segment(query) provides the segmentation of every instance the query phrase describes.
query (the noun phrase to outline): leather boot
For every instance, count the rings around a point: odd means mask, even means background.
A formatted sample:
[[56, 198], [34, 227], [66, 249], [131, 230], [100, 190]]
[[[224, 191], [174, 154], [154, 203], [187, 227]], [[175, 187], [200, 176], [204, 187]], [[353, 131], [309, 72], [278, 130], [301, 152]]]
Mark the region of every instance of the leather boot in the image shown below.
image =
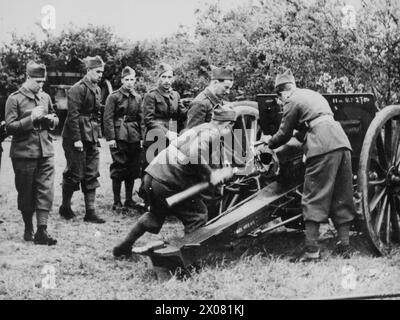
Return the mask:
[[64, 219], [69, 220], [75, 217], [75, 213], [73, 211], [71, 207], [71, 200], [73, 195], [73, 191], [65, 187], [63, 187], [62, 194], [63, 199], [62, 200], [62, 204], [59, 209], [59, 213], [61, 217], [66, 218]]
[[47, 232], [47, 226], [38, 226], [38, 229], [34, 237], [34, 244], [41, 245], [47, 245], [49, 246], [57, 244], [57, 240], [51, 237]]
[[33, 217], [33, 212], [22, 212], [23, 219], [25, 227], [24, 230], [24, 234], [23, 239], [26, 241], [33, 241], [34, 237], [34, 231], [32, 219]]
[[134, 182], [133, 180], [125, 180], [125, 191], [126, 195], [125, 199], [124, 206], [126, 209], [135, 209], [136, 205], [136, 204], [132, 199], [133, 190]]
[[143, 235], [146, 231], [145, 227], [140, 223], [136, 223], [131, 230], [125, 240], [115, 247], [114, 246], [113, 253], [114, 257], [129, 256], [132, 254], [132, 247], [135, 241]]
[[96, 214], [95, 210], [94, 201], [95, 203], [96, 190], [92, 190], [87, 192], [84, 194], [86, 213], [86, 214], [83, 221], [88, 222], [100, 224], [105, 223], [105, 220], [101, 218]]
[[113, 191], [114, 201], [112, 208], [112, 210], [119, 212], [121, 211], [123, 207], [121, 202], [121, 198], [120, 194], [121, 190], [121, 181], [116, 179], [112, 179], [112, 187]]
[[99, 224], [105, 223], [106, 222], [105, 220], [101, 218], [96, 214], [94, 209], [90, 209], [92, 210], [87, 210], [84, 219], [84, 221], [87, 222]]

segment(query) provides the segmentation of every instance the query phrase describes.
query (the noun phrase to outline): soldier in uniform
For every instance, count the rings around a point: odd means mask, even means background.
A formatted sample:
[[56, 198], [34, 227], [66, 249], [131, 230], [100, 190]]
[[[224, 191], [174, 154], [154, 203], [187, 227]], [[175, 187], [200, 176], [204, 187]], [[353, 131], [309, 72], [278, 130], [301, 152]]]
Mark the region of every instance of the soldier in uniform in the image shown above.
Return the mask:
[[351, 145], [339, 122], [335, 121], [330, 107], [326, 99], [318, 93], [307, 89], [300, 89], [296, 87], [295, 80], [290, 70], [286, 70], [277, 76], [275, 86], [279, 98], [283, 103], [283, 118], [278, 132], [273, 136], [265, 136], [264, 139], [270, 148], [274, 149], [288, 142], [292, 136], [294, 129], [299, 130], [295, 137], [304, 136], [303, 148], [306, 159], [306, 167], [302, 201], [302, 207], [305, 224], [306, 241], [304, 251], [300, 257], [300, 261], [320, 259], [320, 250], [318, 245], [319, 225], [331, 218], [338, 232], [338, 240], [335, 251], [347, 258], [350, 253], [349, 236], [350, 226], [355, 216], [352, 187]]
[[[36, 244], [45, 245], [54, 245], [58, 242], [47, 233], [48, 217], [52, 207], [54, 192], [54, 151], [49, 130], [54, 129], [58, 123], [58, 119], [53, 109], [50, 97], [41, 90], [46, 79], [46, 66], [30, 61], [26, 68], [27, 77], [25, 82], [19, 90], [9, 96], [6, 103], [5, 114], [6, 128], [8, 133], [13, 136], [10, 151], [15, 177], [15, 182], [18, 195], [18, 208], [21, 212], [25, 226], [24, 235], [24, 241], [32, 241]], [[35, 235], [32, 221], [34, 212], [36, 213], [37, 229]]]
[[100, 116], [100, 89], [98, 85], [102, 77], [104, 70], [104, 63], [100, 56], [95, 57], [88, 57], [84, 60], [87, 71], [86, 76], [69, 89], [67, 97], [67, 101], [68, 111], [62, 134], [63, 140], [63, 146], [67, 163], [66, 168], [63, 173], [62, 194], [62, 204], [59, 210], [60, 215], [66, 219], [72, 219], [75, 215], [71, 208], [71, 200], [74, 192], [79, 190], [79, 185], [84, 194], [86, 214], [83, 221], [94, 223], [102, 223], [106, 222], [95, 213], [95, 200], [96, 190], [100, 185], [98, 181], [99, 173], [99, 153], [98, 148], [99, 144], [100, 126], [99, 120]]
[[172, 89], [172, 85], [174, 78], [173, 68], [169, 64], [161, 63], [158, 69], [158, 86], [152, 89], [144, 96], [143, 103], [144, 120], [146, 131], [145, 142], [144, 140], [145, 158], [143, 168], [147, 167], [148, 163], [153, 159], [157, 152], [153, 154], [152, 149], [148, 149], [157, 139], [157, 150], [158, 152], [167, 147], [168, 143], [177, 137], [178, 129], [179, 125], [186, 120], [186, 109], [180, 99], [180, 94]]
[[214, 108], [218, 105], [222, 105], [222, 98], [227, 94], [228, 94], [233, 85], [233, 71], [226, 68], [213, 68], [210, 82], [207, 88], [203, 91], [192, 101], [188, 110], [186, 127], [190, 129], [203, 123], [210, 122], [211, 120]]
[[121, 195], [121, 182], [125, 180], [125, 188], [126, 196], [124, 206], [126, 208], [134, 208], [135, 204], [132, 199], [133, 187], [137, 192], [140, 185], [140, 166], [141, 146], [143, 122], [143, 113], [141, 107], [141, 97], [135, 92], [134, 87], [136, 80], [136, 73], [131, 67], [125, 67], [122, 72], [122, 84], [121, 88], [115, 91], [107, 98], [104, 115], [104, 134], [110, 148], [113, 162], [110, 167], [110, 172], [114, 197], [113, 210], [122, 210]]
[[154, 159], [146, 169], [143, 181], [144, 189], [150, 205], [150, 210], [140, 217], [124, 241], [114, 248], [113, 253], [115, 257], [130, 255], [134, 242], [146, 232], [157, 234], [160, 230], [167, 216], [174, 215], [185, 225], [185, 234], [196, 230], [207, 222], [207, 208], [199, 194], [168, 209], [165, 199], [198, 183], [208, 181], [214, 186], [221, 182], [227, 172], [231, 174], [233, 169], [229, 166], [222, 168], [219, 146], [221, 138], [231, 131], [237, 115], [233, 109], [223, 107], [215, 111], [213, 121], [198, 126], [187, 131], [175, 140]]

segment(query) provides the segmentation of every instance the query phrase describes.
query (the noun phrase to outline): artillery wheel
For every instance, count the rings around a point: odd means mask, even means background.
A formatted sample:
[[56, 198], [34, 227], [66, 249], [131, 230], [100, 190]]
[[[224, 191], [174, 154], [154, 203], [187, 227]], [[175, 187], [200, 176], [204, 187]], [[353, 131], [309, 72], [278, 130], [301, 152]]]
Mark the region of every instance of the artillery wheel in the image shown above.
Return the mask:
[[386, 255], [399, 243], [400, 237], [399, 214], [400, 216], [400, 154], [399, 150], [400, 138], [400, 105], [393, 105], [386, 107], [378, 113], [370, 125], [365, 137], [360, 157], [360, 162], [358, 176], [358, 190], [361, 197], [361, 208], [365, 221], [365, 234], [373, 250], [379, 255]]

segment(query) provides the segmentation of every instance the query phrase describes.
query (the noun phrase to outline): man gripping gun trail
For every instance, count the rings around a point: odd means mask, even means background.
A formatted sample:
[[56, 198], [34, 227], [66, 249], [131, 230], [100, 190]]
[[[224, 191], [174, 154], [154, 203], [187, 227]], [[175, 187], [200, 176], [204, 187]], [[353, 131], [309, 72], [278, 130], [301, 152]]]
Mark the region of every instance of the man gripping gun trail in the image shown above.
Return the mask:
[[283, 116], [279, 130], [274, 136], [263, 136], [264, 140], [271, 149], [275, 149], [288, 142], [293, 135], [294, 129], [299, 130], [296, 136], [302, 141], [304, 137], [303, 148], [306, 159], [306, 167], [302, 199], [302, 209], [305, 222], [306, 243], [302, 255], [296, 260], [305, 261], [320, 259], [320, 250], [318, 245], [319, 229], [320, 223], [327, 222], [328, 218], [332, 220], [338, 232], [338, 240], [335, 251], [344, 257], [348, 257], [350, 253], [349, 236], [350, 226], [355, 216], [355, 210], [353, 200], [352, 183], [351, 148], [350, 143], [340, 123], [334, 120], [333, 114], [327, 101], [323, 96], [312, 90], [296, 88], [295, 79], [290, 70], [286, 70], [276, 77], [275, 88], [279, 98], [283, 103]]
[[232, 174], [233, 170], [230, 166], [222, 168], [223, 164], [221, 156], [221, 138], [230, 133], [237, 115], [233, 109], [226, 107], [221, 107], [214, 111], [213, 120], [209, 123], [202, 124], [187, 131], [174, 141], [155, 158], [146, 169], [143, 179], [144, 187], [150, 210], [139, 218], [124, 241], [114, 248], [113, 253], [115, 257], [131, 255], [133, 244], [146, 232], [158, 234], [167, 216], [172, 215], [176, 216], [185, 226], [185, 233], [190, 233], [204, 225], [207, 221], [207, 207], [203, 201], [201, 195], [197, 195], [169, 208], [165, 199], [187, 189], [196, 184], [207, 181], [214, 186], [223, 181], [228, 170], [228, 176]]

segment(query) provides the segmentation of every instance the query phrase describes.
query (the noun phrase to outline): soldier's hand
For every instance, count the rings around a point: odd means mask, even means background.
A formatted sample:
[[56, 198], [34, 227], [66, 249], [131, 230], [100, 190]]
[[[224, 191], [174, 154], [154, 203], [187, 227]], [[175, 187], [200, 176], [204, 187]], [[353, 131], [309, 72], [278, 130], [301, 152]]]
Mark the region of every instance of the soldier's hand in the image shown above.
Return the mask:
[[264, 143], [268, 145], [268, 144], [272, 137], [271, 135], [262, 135], [261, 139]]
[[140, 188], [141, 186], [142, 180], [138, 178], [139, 179], [135, 179], [134, 184], [134, 189], [133, 189], [135, 193], [139, 193]]
[[117, 145], [116, 140], [111, 140], [107, 142], [110, 148], [113, 149], [117, 148]]
[[32, 108], [31, 117], [32, 121], [40, 120], [45, 114], [45, 108], [42, 106], [38, 106], [33, 109]]
[[218, 184], [222, 183], [233, 176], [235, 172], [233, 168], [231, 167], [223, 167], [225, 168], [218, 169], [212, 172], [210, 178], [210, 183], [214, 186], [218, 185]]
[[75, 141], [74, 143], [74, 147], [79, 151], [83, 151], [83, 145], [82, 141], [78, 140], [80, 141]]

